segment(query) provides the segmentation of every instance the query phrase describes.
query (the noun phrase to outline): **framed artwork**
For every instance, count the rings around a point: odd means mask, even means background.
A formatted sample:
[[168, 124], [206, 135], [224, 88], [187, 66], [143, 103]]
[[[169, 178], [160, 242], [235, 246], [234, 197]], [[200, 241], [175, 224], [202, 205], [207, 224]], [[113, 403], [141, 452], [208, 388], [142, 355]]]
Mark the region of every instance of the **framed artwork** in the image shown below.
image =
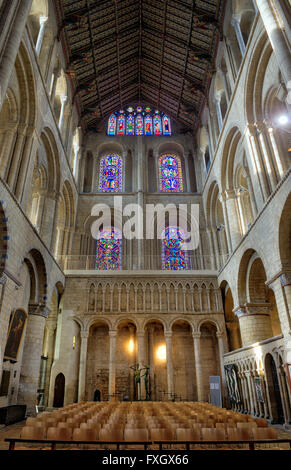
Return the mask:
[[261, 377], [254, 377], [254, 381], [257, 398], [259, 402], [264, 403], [264, 395], [263, 390], [262, 381]]
[[287, 376], [290, 390], [291, 392], [291, 363], [286, 363]]
[[17, 309], [13, 311], [10, 322], [9, 327], [6, 344], [4, 355], [4, 359], [16, 361], [26, 323], [27, 319], [27, 314], [25, 310], [21, 309]]

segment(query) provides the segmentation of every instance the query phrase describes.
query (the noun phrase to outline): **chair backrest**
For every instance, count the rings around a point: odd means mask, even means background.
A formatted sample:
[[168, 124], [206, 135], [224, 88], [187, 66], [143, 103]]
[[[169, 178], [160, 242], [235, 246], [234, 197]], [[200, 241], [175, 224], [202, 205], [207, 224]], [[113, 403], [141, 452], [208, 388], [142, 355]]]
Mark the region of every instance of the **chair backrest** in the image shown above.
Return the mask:
[[256, 423], [258, 427], [264, 427], [264, 428], [268, 427], [268, 424], [266, 419], [264, 418], [254, 418], [254, 420]]
[[55, 427], [48, 427], [47, 432], [47, 439], [50, 440], [54, 440], [58, 439], [58, 429], [55, 425]]
[[102, 441], [123, 441], [123, 430], [121, 429], [112, 428], [106, 429], [102, 428], [99, 433], [99, 440]]
[[252, 434], [250, 429], [244, 428], [227, 428], [227, 432], [228, 440], [233, 441], [237, 441], [252, 440], [252, 438], [253, 434]]
[[240, 429], [247, 429], [254, 430], [252, 429], [257, 428], [257, 426], [256, 422], [238, 422], [237, 424], [237, 428]]
[[36, 439], [35, 435], [36, 433], [36, 427], [34, 426], [27, 425], [23, 427], [20, 434], [20, 437], [24, 439]]
[[58, 427], [57, 430], [57, 435], [56, 439], [59, 440], [71, 440], [72, 436], [72, 428], [68, 427]]
[[172, 430], [168, 428], [150, 428], [149, 432], [151, 440], [156, 441], [160, 441], [165, 440], [165, 441], [169, 440], [174, 440], [174, 434]]
[[200, 440], [200, 429], [199, 432], [194, 430], [195, 429], [183, 428], [177, 428], [176, 431], [176, 439], [181, 441], [185, 441], [190, 440], [188, 441]]
[[256, 440], [265, 439], [277, 439], [278, 437], [278, 433], [276, 429], [271, 427], [259, 427], [253, 430], [254, 439]]
[[148, 430], [145, 428], [134, 428], [126, 429], [125, 427], [124, 434], [124, 440], [127, 441], [132, 441], [136, 442], [143, 441], [147, 441], [148, 439]]

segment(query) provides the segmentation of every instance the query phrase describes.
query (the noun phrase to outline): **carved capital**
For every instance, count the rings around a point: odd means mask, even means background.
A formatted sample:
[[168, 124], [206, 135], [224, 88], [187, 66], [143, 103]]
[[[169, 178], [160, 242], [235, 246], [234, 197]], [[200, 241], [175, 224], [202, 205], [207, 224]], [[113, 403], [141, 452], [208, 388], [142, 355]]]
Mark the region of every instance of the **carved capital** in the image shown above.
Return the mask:
[[34, 315], [41, 316], [45, 318], [47, 318], [51, 310], [45, 305], [44, 304], [36, 303], [34, 304], [30, 303], [28, 309], [29, 316], [30, 315]]
[[284, 273], [280, 275], [281, 286], [282, 285], [284, 287], [291, 285], [291, 272], [287, 272], [289, 273]]
[[7, 280], [7, 276], [4, 274], [3, 273], [0, 277], [0, 284], [4, 286], [6, 284]]

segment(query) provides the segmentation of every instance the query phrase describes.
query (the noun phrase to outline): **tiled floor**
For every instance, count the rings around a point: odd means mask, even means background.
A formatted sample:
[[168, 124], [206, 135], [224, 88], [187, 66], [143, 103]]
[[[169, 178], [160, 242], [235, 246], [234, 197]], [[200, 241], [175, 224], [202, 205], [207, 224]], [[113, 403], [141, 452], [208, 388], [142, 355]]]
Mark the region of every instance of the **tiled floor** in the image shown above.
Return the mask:
[[[20, 437], [21, 428], [25, 425], [25, 421], [21, 421], [21, 422], [0, 428], [0, 450], [8, 450], [9, 446], [9, 443], [5, 442], [4, 443], [4, 439], [10, 437]], [[281, 426], [276, 425], [275, 427], [278, 431], [278, 439], [291, 439], [291, 430], [286, 430]], [[277, 444], [283, 449], [290, 449], [289, 443], [285, 444]], [[40, 446], [25, 444], [26, 448], [33, 449]], [[16, 449], [25, 445], [20, 443], [16, 445]], [[50, 447], [44, 444], [43, 447], [47, 448]], [[68, 446], [68, 448], [72, 448], [74, 446]], [[260, 447], [264, 447], [262, 444]], [[94, 446], [90, 446], [91, 449]], [[269, 449], [269, 445], [268, 446]]]

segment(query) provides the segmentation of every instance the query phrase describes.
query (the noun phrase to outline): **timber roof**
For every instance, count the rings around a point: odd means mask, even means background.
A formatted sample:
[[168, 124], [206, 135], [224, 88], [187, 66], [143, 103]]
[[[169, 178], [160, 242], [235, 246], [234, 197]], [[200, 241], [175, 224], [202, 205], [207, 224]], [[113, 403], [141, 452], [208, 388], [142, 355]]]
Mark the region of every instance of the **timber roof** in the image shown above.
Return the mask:
[[177, 124], [180, 132], [193, 132], [198, 126], [214, 70], [216, 50], [221, 36], [224, 5], [224, 0], [62, 0], [55, 0], [58, 23], [58, 37], [63, 43], [67, 61], [66, 72], [72, 84], [74, 99], [77, 103], [80, 116], [80, 124], [85, 132], [92, 131], [101, 131], [110, 113], [131, 105], [150, 105], [168, 114]]

